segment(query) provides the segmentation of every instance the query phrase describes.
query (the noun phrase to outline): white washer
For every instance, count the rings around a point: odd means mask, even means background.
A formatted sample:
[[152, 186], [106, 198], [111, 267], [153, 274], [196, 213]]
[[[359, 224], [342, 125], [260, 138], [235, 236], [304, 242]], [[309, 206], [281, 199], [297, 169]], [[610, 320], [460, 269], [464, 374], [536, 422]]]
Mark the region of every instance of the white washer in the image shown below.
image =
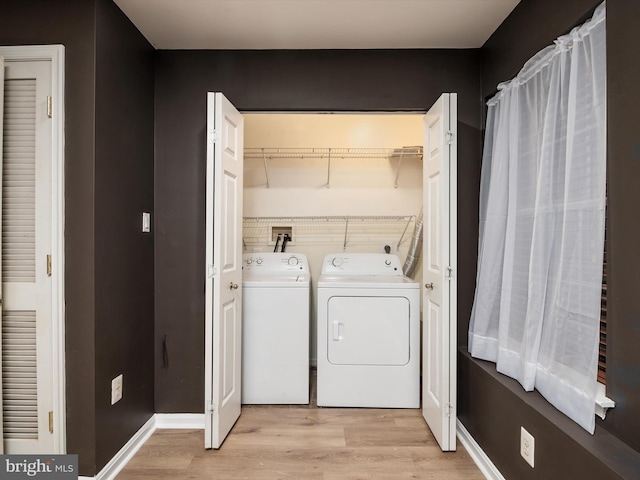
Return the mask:
[[420, 319], [419, 314], [420, 284], [404, 276], [398, 256], [386, 254], [330, 254], [325, 257], [317, 290], [318, 312], [317, 319], [318, 331], [317, 400], [318, 406], [391, 408], [420, 408]]
[[243, 255], [243, 277], [242, 376], [242, 404], [309, 404], [309, 324], [310, 302], [310, 275], [306, 256], [298, 253], [255, 253]]

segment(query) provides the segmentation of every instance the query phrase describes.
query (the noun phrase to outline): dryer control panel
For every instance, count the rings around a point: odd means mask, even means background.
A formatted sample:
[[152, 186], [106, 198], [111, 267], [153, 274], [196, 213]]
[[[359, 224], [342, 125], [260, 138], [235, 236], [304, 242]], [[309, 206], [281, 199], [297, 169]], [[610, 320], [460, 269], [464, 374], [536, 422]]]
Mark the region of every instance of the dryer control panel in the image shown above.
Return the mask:
[[267, 274], [272, 275], [281, 273], [284, 274], [290, 273], [309, 274], [309, 269], [307, 259], [304, 254], [294, 253], [248, 253], [243, 255], [243, 271], [255, 274]]
[[403, 276], [402, 266], [399, 259], [396, 255], [388, 254], [366, 253], [345, 253], [343, 254], [330, 254], [325, 257], [322, 269], [322, 274], [347, 275], [372, 275]]

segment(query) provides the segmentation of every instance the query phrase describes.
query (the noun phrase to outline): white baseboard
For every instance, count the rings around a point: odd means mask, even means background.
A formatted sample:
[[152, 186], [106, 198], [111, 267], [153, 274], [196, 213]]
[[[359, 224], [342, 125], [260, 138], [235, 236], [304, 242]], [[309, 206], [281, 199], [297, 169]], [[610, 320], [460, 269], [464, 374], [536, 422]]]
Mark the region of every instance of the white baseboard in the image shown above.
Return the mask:
[[115, 455], [95, 477], [79, 476], [79, 480], [113, 480], [154, 432], [157, 428], [168, 429], [204, 429], [205, 423], [204, 414], [154, 414]]
[[490, 459], [460, 421], [461, 420], [457, 420], [457, 436], [461, 443], [465, 448], [475, 463], [481, 471], [487, 480], [505, 480], [505, 479]]
[[169, 429], [205, 429], [205, 421], [204, 414], [156, 414], [156, 428]]
[[117, 475], [131, 459], [153, 433], [156, 429], [156, 419], [154, 414], [115, 455], [95, 477], [86, 477], [80, 476], [78, 480], [113, 480]]

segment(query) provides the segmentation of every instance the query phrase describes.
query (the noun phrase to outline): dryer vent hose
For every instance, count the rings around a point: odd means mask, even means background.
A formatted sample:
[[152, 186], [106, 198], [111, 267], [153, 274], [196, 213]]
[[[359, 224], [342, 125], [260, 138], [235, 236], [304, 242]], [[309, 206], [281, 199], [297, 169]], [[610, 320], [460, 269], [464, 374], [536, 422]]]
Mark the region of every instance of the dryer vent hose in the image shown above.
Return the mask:
[[423, 211], [422, 208], [417, 217], [413, 234], [405, 262], [403, 266], [403, 272], [405, 276], [413, 278], [414, 273], [422, 251], [423, 237]]

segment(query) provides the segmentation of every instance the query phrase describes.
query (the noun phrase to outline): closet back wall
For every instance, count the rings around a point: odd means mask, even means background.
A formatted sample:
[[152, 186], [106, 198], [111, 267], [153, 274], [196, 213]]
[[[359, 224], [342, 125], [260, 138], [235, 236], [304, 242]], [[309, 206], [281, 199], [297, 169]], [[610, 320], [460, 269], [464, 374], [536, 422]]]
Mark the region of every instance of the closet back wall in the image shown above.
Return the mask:
[[[287, 247], [287, 252], [303, 253], [307, 256], [312, 278], [312, 300], [310, 334], [310, 362], [316, 365], [316, 316], [315, 289], [325, 255], [329, 253], [354, 252], [383, 253], [385, 244], [403, 261], [406, 257], [415, 224], [404, 219], [391, 221], [390, 216], [416, 217], [422, 207], [422, 159], [418, 156], [403, 158], [386, 157], [399, 147], [422, 145], [424, 114], [246, 114], [244, 144], [246, 149], [287, 149], [289, 153], [312, 148], [323, 152], [323, 158], [309, 158], [301, 153], [291, 158], [244, 158], [244, 216], [249, 218], [244, 223], [245, 252], [273, 252], [270, 229], [272, 225], [292, 227], [292, 241]], [[349, 149], [356, 157], [341, 158], [339, 153], [334, 153], [330, 165], [326, 152], [337, 149]], [[351, 216], [348, 227], [343, 220], [327, 220], [336, 216]], [[293, 217], [279, 222], [268, 220], [274, 217]], [[371, 149], [380, 149], [380, 156], [370, 156]], [[266, 183], [265, 160], [269, 179], [269, 188]], [[418, 268], [416, 279], [422, 274]], [[328, 172], [330, 183], [327, 187]]]
[[[480, 62], [478, 50], [307, 50], [303, 51], [157, 51], [156, 57], [155, 262], [156, 314], [156, 412], [202, 412], [204, 392], [204, 228], [206, 91], [221, 91], [242, 111], [426, 111], [443, 92], [456, 92], [458, 96], [458, 260], [458, 319], [468, 320], [472, 304], [476, 270], [478, 199], [481, 146]], [[162, 342], [165, 334], [169, 363], [163, 365]]]

